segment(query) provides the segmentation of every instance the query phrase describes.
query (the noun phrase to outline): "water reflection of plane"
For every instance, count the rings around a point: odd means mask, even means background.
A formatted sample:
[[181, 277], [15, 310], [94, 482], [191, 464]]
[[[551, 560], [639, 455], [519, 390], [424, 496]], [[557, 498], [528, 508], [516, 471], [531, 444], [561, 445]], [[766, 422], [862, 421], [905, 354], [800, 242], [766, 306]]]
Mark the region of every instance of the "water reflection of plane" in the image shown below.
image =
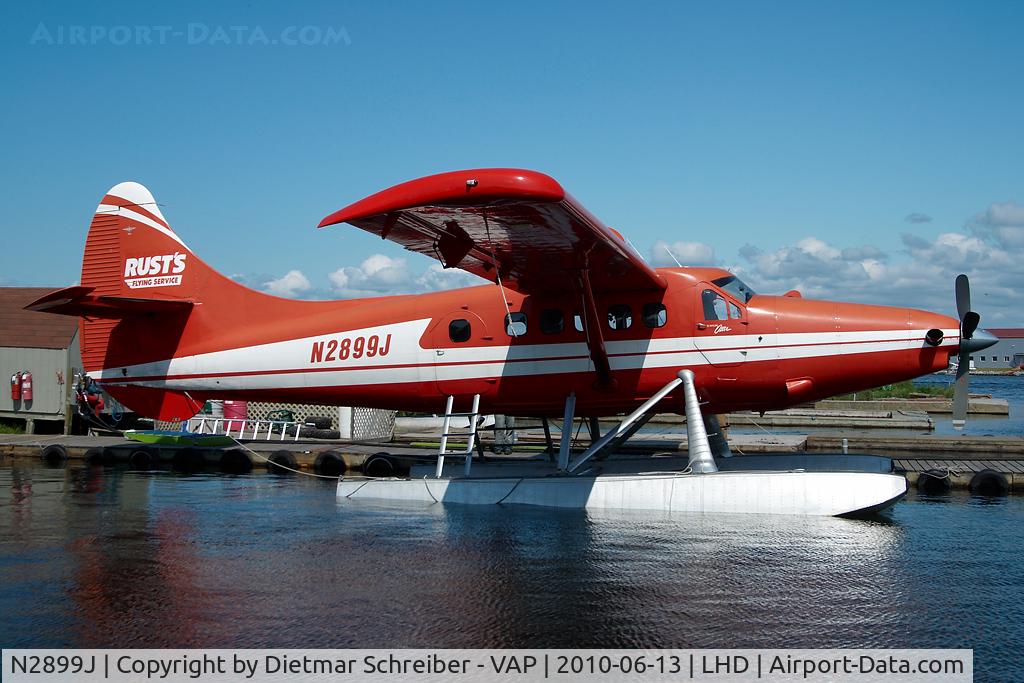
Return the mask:
[[[365, 622], [367, 645], [513, 647], [665, 647], [776, 646], [780, 641], [806, 647], [875, 642], [868, 621], [890, 618], [901, 600], [912, 601], [901, 581], [905, 530], [898, 522], [819, 518], [680, 515], [529, 509], [483, 511], [475, 507], [404, 505], [371, 507], [340, 503], [345, 514], [386, 528], [367, 530], [376, 540], [368, 548], [357, 538], [339, 539], [361, 578], [346, 583], [346, 599], [370, 606], [402, 596], [387, 607], [389, 625], [380, 626], [380, 615]], [[408, 591], [409, 571], [415, 571], [417, 586], [429, 585], [429, 590]], [[392, 564], [399, 551], [403, 570], [395, 571]], [[835, 624], [844, 629], [837, 640]]]
[[65, 507], [69, 555], [74, 559], [73, 582], [66, 592], [74, 606], [76, 645], [87, 647], [188, 646], [201, 644], [196, 628], [201, 621], [207, 598], [195, 576], [202, 568], [196, 553], [195, 513], [182, 507], [155, 507], [152, 500], [153, 479], [151, 475], [94, 467], [69, 469], [69, 480], [79, 483], [71, 489], [72, 502]]

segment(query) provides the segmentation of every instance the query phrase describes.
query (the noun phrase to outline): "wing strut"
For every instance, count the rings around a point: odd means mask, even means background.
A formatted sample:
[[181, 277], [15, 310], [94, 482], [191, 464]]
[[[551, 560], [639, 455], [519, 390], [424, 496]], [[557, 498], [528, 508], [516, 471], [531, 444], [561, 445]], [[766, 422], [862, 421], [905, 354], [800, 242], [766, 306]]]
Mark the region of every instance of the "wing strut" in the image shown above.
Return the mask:
[[580, 269], [576, 285], [582, 297], [583, 309], [583, 323], [586, 334], [588, 349], [597, 374], [596, 387], [609, 390], [614, 389], [615, 382], [611, 375], [610, 364], [602, 333], [600, 322], [587, 269]]
[[[619, 437], [628, 433], [631, 425], [656, 410], [657, 404], [682, 384], [687, 428], [689, 453], [688, 468], [693, 474], [713, 473], [718, 471], [708, 439], [694, 382], [694, 373], [688, 369], [683, 369], [678, 372], [676, 377], [664, 386], [634, 411], [623, 419], [619, 425], [611, 429], [574, 460], [563, 467], [560, 460], [560, 469], [567, 473], [573, 473], [583, 464]], [[567, 403], [566, 415], [568, 419], [570, 412]], [[563, 434], [566, 429], [563, 423]]]

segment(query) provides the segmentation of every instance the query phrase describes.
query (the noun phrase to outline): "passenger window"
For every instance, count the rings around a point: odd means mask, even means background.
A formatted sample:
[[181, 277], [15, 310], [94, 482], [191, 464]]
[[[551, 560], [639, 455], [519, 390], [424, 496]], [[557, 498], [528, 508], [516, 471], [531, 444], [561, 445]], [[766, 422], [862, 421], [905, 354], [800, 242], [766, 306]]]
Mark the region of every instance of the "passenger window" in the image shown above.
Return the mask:
[[583, 319], [580, 313], [576, 312], [573, 316], [574, 328], [577, 332], [584, 332], [584, 324]]
[[505, 318], [505, 329], [507, 334], [511, 337], [517, 337], [524, 336], [527, 331], [527, 318], [526, 314], [519, 312], [508, 314]]
[[728, 319], [727, 303], [723, 296], [713, 290], [707, 289], [702, 292], [702, 303], [705, 320], [724, 320]]
[[449, 336], [452, 342], [460, 343], [468, 341], [471, 336], [471, 326], [469, 321], [464, 319], [456, 319], [449, 322]]
[[643, 321], [646, 327], [651, 328], [659, 328], [664, 326], [667, 322], [667, 310], [665, 306], [659, 303], [649, 303], [643, 305], [642, 314]]
[[546, 309], [541, 312], [540, 317], [540, 327], [543, 334], [557, 334], [562, 332], [564, 328], [564, 318], [561, 310], [557, 309]]
[[631, 308], [625, 304], [617, 304], [609, 307], [607, 315], [608, 323], [609, 327], [614, 330], [627, 329], [632, 325], [632, 315]]

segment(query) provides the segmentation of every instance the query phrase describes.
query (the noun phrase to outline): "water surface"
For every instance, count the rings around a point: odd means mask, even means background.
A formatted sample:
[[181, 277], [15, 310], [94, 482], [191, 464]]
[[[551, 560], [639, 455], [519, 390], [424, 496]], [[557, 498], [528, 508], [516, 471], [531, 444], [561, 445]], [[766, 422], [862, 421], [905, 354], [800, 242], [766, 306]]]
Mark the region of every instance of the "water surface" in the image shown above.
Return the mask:
[[[965, 429], [958, 431], [953, 428], [951, 414], [931, 414], [935, 430], [921, 429], [857, 429], [860, 434], [869, 433], [894, 436], [927, 435], [955, 435], [1012, 437], [1024, 434], [1024, 376], [1006, 376], [976, 375], [970, 377], [970, 392], [989, 395], [1007, 400], [1009, 407], [1009, 416], [969, 415]], [[786, 427], [771, 427], [764, 431], [756, 426], [736, 425], [729, 429], [732, 434], [765, 433], [790, 434], [833, 433], [841, 430], [835, 427], [816, 428], [812, 426]], [[955, 377], [947, 375], [936, 375], [932, 374], [913, 380], [916, 386], [951, 386]], [[650, 425], [644, 431], [649, 434], [679, 432], [679, 426]]]
[[153, 473], [108, 467], [47, 468], [31, 460], [0, 464], [0, 645], [7, 647], [300, 647], [532, 647], [974, 647], [979, 680], [1012, 680], [1008, 657], [1024, 651], [1024, 498], [910, 497], [884, 519], [869, 521], [828, 518], [621, 514], [508, 507], [388, 506], [336, 501], [332, 483], [292, 476]]

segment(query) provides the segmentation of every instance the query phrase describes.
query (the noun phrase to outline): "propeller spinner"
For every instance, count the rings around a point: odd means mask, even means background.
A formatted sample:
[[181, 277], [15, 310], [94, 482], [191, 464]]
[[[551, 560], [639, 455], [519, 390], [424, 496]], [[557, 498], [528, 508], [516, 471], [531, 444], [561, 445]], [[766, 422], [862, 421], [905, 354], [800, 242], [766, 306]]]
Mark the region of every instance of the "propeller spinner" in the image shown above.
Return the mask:
[[970, 358], [971, 354], [994, 345], [999, 339], [983, 329], [979, 330], [980, 315], [971, 309], [970, 283], [966, 274], [959, 274], [955, 281], [955, 293], [957, 309], [960, 320], [960, 340], [953, 403], [953, 425], [955, 429], [962, 429], [966, 421], [968, 406]]

